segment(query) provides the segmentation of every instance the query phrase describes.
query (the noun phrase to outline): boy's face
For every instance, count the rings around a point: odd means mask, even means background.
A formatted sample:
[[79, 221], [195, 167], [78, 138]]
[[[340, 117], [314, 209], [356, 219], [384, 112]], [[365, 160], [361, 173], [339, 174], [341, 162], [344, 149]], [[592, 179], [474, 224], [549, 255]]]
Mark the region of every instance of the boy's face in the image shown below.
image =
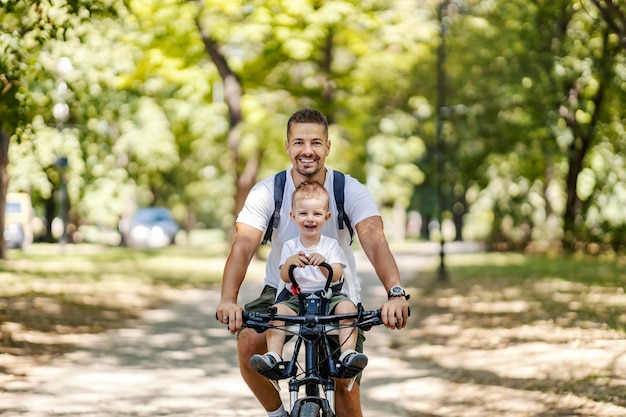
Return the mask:
[[324, 167], [325, 159], [328, 155], [330, 150], [330, 142], [327, 137], [323, 125], [315, 123], [296, 123], [291, 126], [285, 146], [294, 168], [299, 174], [305, 177], [313, 177]]
[[301, 198], [295, 200], [294, 205], [290, 214], [292, 218], [296, 223], [302, 236], [311, 237], [321, 234], [321, 230], [331, 216], [331, 214], [328, 210], [328, 200], [323, 198]]

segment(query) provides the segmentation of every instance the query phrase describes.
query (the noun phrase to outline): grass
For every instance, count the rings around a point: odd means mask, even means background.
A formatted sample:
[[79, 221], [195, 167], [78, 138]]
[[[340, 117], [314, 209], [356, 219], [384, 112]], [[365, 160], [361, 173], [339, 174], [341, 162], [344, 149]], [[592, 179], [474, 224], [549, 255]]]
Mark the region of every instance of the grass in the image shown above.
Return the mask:
[[[142, 310], [166, 304], [177, 290], [191, 287], [200, 288], [219, 283], [228, 248], [223, 237], [207, 231], [204, 235], [195, 235], [188, 243], [182, 238], [176, 246], [158, 250], [136, 250], [98, 245], [33, 245], [28, 252], [9, 251], [9, 259], [0, 263], [0, 352], [23, 356], [62, 353], [72, 347], [61, 342], [36, 343], [25, 339], [24, 334], [44, 334], [50, 336], [99, 332], [121, 325], [124, 321], [137, 317]], [[622, 312], [626, 299], [623, 288], [626, 281], [626, 271], [623, 258], [607, 262], [592, 258], [547, 258], [516, 254], [487, 254], [449, 255], [447, 261], [450, 281], [443, 285], [424, 280], [425, 273], [411, 283], [420, 293], [416, 298], [417, 318], [445, 311], [460, 316], [480, 327], [513, 326], [545, 320], [555, 320], [561, 326], [604, 327], [623, 331], [626, 326], [626, 315]]]
[[[471, 366], [447, 368], [423, 353], [451, 349], [463, 351], [483, 350], [485, 355], [529, 343], [553, 343], [556, 350], [564, 343], [575, 343], [582, 333], [582, 342], [605, 338], [623, 338], [626, 322], [624, 287], [626, 283], [626, 258], [547, 257], [510, 253], [449, 254], [445, 257], [449, 281], [442, 283], [435, 280], [437, 253], [426, 263], [434, 267], [404, 281], [414, 296], [411, 300], [413, 312], [408, 331], [393, 341], [399, 353], [431, 345], [411, 359], [435, 368], [435, 375], [456, 385], [502, 386], [510, 390], [539, 391], [567, 398], [572, 396], [624, 405], [623, 385], [606, 383], [615, 379], [612, 374], [601, 373], [559, 378], [515, 378]], [[208, 233], [161, 250], [135, 250], [97, 245], [34, 245], [28, 252], [10, 251], [8, 260], [0, 262], [0, 376], [0, 390], [4, 381], [28, 373], [28, 368], [73, 350], [81, 335], [100, 332], [126, 325], [143, 310], [163, 305], [174, 300], [178, 290], [218, 285], [228, 248], [223, 237]], [[394, 248], [400, 253], [414, 248]], [[539, 364], [538, 369], [545, 371], [545, 364]], [[559, 409], [550, 415], [562, 415]]]
[[[626, 284], [626, 268], [625, 259], [616, 259], [610, 262], [590, 257], [550, 257], [515, 254], [488, 253], [484, 254], [460, 255], [452, 258], [450, 264], [448, 289], [453, 287], [456, 294], [468, 296], [466, 306], [474, 306], [473, 311], [484, 317], [497, 317], [498, 321], [507, 320], [516, 325], [542, 320], [552, 320], [565, 327], [604, 327], [624, 331], [626, 327], [626, 316], [623, 312], [623, 306], [626, 302], [624, 291]], [[481, 312], [476, 303], [490, 303], [491, 313]], [[511, 309], [498, 313], [496, 303], [508, 303]]]
[[158, 250], [138, 250], [89, 244], [63, 246], [39, 244], [33, 245], [28, 252], [10, 251], [8, 259], [0, 263], [0, 352], [16, 356], [52, 357], [72, 349], [63, 336], [100, 332], [119, 326], [127, 320], [136, 318], [142, 310], [162, 305], [170, 300], [175, 290], [213, 285], [221, 280], [225, 249], [221, 239], [217, 243], [205, 242], [193, 245], [182, 244]]
[[[623, 340], [626, 332], [626, 314], [623, 307], [626, 303], [626, 258], [603, 259], [598, 257], [568, 256], [550, 257], [508, 253], [486, 253], [466, 255], [451, 255], [447, 259], [448, 282], [436, 281], [436, 270], [426, 271], [410, 281], [417, 295], [411, 305], [415, 313], [409, 325], [419, 333], [419, 342], [407, 341], [405, 349], [417, 343], [433, 346], [432, 351], [455, 349], [460, 352], [483, 351], [485, 355], [514, 352], [522, 346], [537, 344], [548, 350], [551, 345], [557, 357], [562, 346], [578, 346], [587, 347], [595, 341]], [[609, 367], [597, 375], [593, 373], [593, 363], [586, 364], [582, 357], [561, 369], [545, 368], [550, 364], [535, 363], [537, 377], [521, 378], [506, 377], [506, 370], [499, 373], [477, 369], [470, 364], [465, 368], [440, 368], [441, 378], [460, 384], [478, 384], [486, 387], [501, 386], [511, 390], [534, 391], [554, 394], [564, 402], [552, 405], [543, 415], [574, 415], [561, 410], [567, 399], [584, 397], [591, 401], [603, 402], [626, 406], [622, 373]], [[569, 375], [571, 365], [583, 376]], [[550, 377], [542, 377], [547, 369], [556, 374]]]

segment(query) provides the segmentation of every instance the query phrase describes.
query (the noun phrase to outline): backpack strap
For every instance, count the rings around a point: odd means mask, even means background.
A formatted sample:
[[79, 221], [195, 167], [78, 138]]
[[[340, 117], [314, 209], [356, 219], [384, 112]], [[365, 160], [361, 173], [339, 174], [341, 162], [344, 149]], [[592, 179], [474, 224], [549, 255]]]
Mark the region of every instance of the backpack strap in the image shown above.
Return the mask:
[[[275, 209], [266, 229], [262, 244], [266, 244], [270, 241], [274, 229], [277, 229], [280, 221], [280, 213], [282, 206], [284, 191], [286, 180], [286, 169], [274, 175], [274, 197]], [[338, 225], [339, 229], [347, 228], [350, 234], [350, 242], [352, 244], [354, 232], [349, 219], [345, 211], [344, 202], [345, 174], [339, 171], [333, 170], [333, 189], [338, 215]]]
[[343, 229], [345, 224], [350, 234], [350, 244], [352, 243], [353, 239], [354, 232], [349, 219], [345, 211], [344, 204], [345, 174], [339, 171], [333, 170], [333, 190], [337, 208], [338, 214], [338, 225], [339, 229]]
[[275, 207], [273, 215], [270, 219], [269, 223], [266, 229], [262, 244], [266, 244], [267, 242], [271, 240], [273, 229], [277, 229], [280, 221], [280, 213], [282, 206], [283, 197], [286, 180], [286, 169], [274, 175], [274, 197]]

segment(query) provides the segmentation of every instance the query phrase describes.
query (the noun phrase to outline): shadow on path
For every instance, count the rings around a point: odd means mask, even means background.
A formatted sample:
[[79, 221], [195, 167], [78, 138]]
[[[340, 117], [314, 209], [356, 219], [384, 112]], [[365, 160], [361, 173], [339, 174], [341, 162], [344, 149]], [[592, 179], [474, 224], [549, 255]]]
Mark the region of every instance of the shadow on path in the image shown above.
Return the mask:
[[[146, 311], [140, 319], [127, 323], [125, 328], [83, 338], [80, 349], [55, 360], [45, 366], [34, 369], [27, 385], [0, 392], [0, 413], [4, 416], [76, 416], [85, 417], [198, 416], [215, 417], [238, 416], [263, 416], [264, 412], [247, 388], [239, 373], [236, 355], [236, 338], [214, 319], [215, 310], [219, 297], [219, 289], [182, 291], [176, 303], [162, 309]], [[365, 417], [403, 417], [407, 415], [392, 401], [381, 400], [369, 395], [369, 388], [375, 389], [391, 381], [394, 377], [393, 366], [400, 370], [403, 365], [386, 356], [389, 352], [391, 331], [381, 328], [376, 328], [367, 334], [366, 352], [371, 358], [364, 378], [363, 399]], [[369, 274], [365, 278], [364, 293], [376, 294], [372, 299], [377, 301], [366, 308], [377, 308], [385, 294], [377, 278]], [[261, 282], [246, 281], [240, 295], [240, 302], [250, 299], [260, 291]], [[281, 391], [287, 403], [287, 388], [284, 384]]]
[[[464, 328], [458, 322], [462, 317], [444, 309], [438, 309], [429, 315], [411, 317], [410, 327], [400, 332], [377, 327], [366, 334], [365, 352], [371, 358], [362, 379], [363, 417], [471, 417], [626, 416], [626, 408], [610, 401], [624, 397], [621, 388], [626, 380], [626, 339], [596, 328], [585, 334], [543, 323], [512, 328], [476, 326]], [[240, 377], [236, 356], [236, 338], [213, 318], [220, 293], [216, 289], [183, 291], [176, 302], [163, 309], [146, 311], [140, 320], [128, 322], [125, 328], [96, 335], [84, 335], [79, 349], [33, 371], [22, 385], [15, 384], [0, 393], [0, 412], [3, 416], [50, 417], [56, 416], [87, 417], [194, 417], [265, 416], [263, 411]], [[437, 265], [436, 251], [430, 256], [430, 247], [421, 251], [409, 250], [396, 255], [402, 274], [409, 281], [420, 271]], [[362, 268], [363, 298], [367, 309], [377, 308], [387, 297], [362, 253], [358, 255], [357, 264]], [[241, 304], [259, 293], [261, 282], [247, 279], [240, 295]], [[416, 290], [411, 301], [416, 313], [426, 298]], [[286, 400], [286, 385], [282, 383], [282, 394]]]

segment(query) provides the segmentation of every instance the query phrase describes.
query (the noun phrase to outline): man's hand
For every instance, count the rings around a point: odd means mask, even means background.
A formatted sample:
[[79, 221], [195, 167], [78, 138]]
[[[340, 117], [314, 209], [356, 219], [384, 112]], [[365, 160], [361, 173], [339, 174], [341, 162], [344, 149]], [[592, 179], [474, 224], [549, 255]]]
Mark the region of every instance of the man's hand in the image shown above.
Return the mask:
[[387, 302], [382, 305], [381, 319], [386, 327], [392, 329], [402, 329], [407, 325], [409, 314], [409, 304], [405, 297], [401, 296], [402, 297], [391, 297]]
[[229, 302], [220, 302], [217, 308], [216, 317], [219, 322], [228, 326], [229, 331], [234, 334], [242, 328], [243, 323], [242, 318], [242, 314], [243, 310], [240, 306], [235, 303]]

